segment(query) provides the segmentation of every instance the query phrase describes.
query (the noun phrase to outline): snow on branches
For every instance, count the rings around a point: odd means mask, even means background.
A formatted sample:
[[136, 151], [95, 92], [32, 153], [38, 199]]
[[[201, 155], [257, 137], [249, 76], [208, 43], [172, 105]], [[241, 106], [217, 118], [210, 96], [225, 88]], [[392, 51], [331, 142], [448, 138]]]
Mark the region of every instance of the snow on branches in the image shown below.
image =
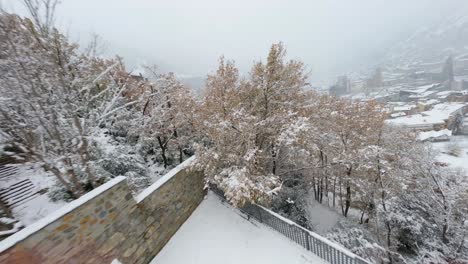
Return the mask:
[[84, 185], [96, 186], [100, 181], [93, 171], [90, 155], [90, 148], [93, 134], [105, 119], [112, 117], [119, 110], [136, 104], [122, 95], [127, 86], [126, 79], [120, 73], [125, 72], [122, 63], [117, 59], [108, 60], [79, 53], [77, 45], [69, 42], [66, 37], [54, 28], [43, 30], [43, 25], [37, 25], [28, 19], [1, 12], [0, 17], [0, 91], [1, 96], [0, 113], [0, 128], [14, 148], [18, 149], [23, 159], [40, 163], [44, 169], [52, 172], [72, 196], [77, 197], [85, 193]]
[[281, 184], [277, 175], [277, 155], [279, 150], [276, 145], [280, 135], [280, 131], [289, 125], [288, 114], [296, 112], [300, 109], [304, 91], [303, 90], [307, 83], [302, 63], [295, 61], [284, 62], [285, 51], [281, 43], [272, 46], [266, 65], [259, 61], [253, 66], [249, 79], [240, 79], [237, 69], [231, 61], [226, 62], [221, 57], [218, 71], [214, 74], [209, 76], [207, 82], [206, 93], [200, 110], [201, 120], [198, 124], [200, 132], [205, 136], [207, 143], [198, 147], [198, 163], [205, 171], [208, 182], [216, 184], [224, 190], [229, 200], [236, 205], [241, 205], [248, 201], [262, 201], [267, 202]]

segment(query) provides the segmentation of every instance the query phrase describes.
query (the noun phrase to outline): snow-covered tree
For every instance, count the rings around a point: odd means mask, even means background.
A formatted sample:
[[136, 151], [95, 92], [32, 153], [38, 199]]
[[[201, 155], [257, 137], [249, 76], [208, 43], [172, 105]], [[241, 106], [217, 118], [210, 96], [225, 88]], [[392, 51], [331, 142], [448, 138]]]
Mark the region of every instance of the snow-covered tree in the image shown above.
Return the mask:
[[176, 160], [179, 164], [183, 161], [185, 156], [191, 154], [192, 143], [196, 135], [194, 128], [196, 104], [192, 96], [191, 91], [180, 82], [173, 73], [165, 74], [160, 74], [153, 68], [148, 67], [151, 77], [143, 93], [143, 99], [140, 106], [141, 116], [136, 121], [135, 129], [139, 131], [140, 139], [143, 143], [155, 146], [158, 150], [165, 168], [174, 163], [172, 160]]
[[247, 201], [267, 201], [280, 185], [277, 173], [278, 149], [276, 143], [282, 129], [290, 124], [287, 116], [291, 116], [300, 109], [307, 78], [302, 63], [295, 61], [285, 61], [285, 49], [280, 42], [271, 47], [266, 64], [259, 62], [254, 65], [248, 78], [240, 79], [233, 62], [221, 60], [216, 74], [208, 77], [205, 97], [201, 109], [202, 120], [200, 124], [200, 130], [205, 136], [208, 142], [198, 149], [199, 163], [205, 170], [209, 183], [214, 183], [224, 190], [228, 198], [233, 204], [241, 205]]
[[227, 198], [234, 204], [241, 205], [247, 201], [261, 199], [276, 187], [278, 183], [276, 178], [269, 173], [265, 173], [261, 159], [262, 151], [257, 148], [255, 144], [256, 124], [257, 118], [242, 106], [240, 94], [241, 84], [238, 78], [238, 71], [232, 62], [221, 60], [216, 74], [208, 76], [206, 92], [200, 111], [200, 119], [197, 123], [198, 129], [204, 136], [206, 144], [199, 144], [197, 148], [198, 164], [205, 172], [208, 183], [214, 183], [224, 190]]
[[43, 9], [50, 13], [51, 6], [52, 2], [38, 2], [36, 6], [33, 1], [28, 1], [33, 20], [1, 12], [0, 17], [0, 90], [1, 97], [0, 112], [0, 129], [12, 145], [20, 152], [22, 157], [28, 160], [40, 163], [45, 170], [52, 172], [71, 195], [77, 197], [84, 193], [86, 188], [92, 188], [101, 182], [94, 173], [90, 153], [92, 135], [101, 124], [121, 109], [128, 107], [136, 103], [122, 96], [122, 92], [126, 89], [126, 83], [117, 77], [117, 72], [124, 71], [122, 63], [117, 59], [105, 59], [90, 57], [80, 53], [77, 45], [69, 42], [67, 38], [49, 24], [52, 19], [49, 13], [44, 15], [44, 23], [38, 12]]

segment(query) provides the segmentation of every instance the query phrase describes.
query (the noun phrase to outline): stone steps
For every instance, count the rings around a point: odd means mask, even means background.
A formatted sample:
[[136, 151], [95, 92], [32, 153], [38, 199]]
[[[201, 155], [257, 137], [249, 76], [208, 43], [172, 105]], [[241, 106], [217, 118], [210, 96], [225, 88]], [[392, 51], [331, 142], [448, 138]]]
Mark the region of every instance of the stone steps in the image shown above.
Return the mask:
[[9, 186], [5, 188], [0, 188], [0, 198], [7, 206], [11, 208], [15, 207], [40, 195], [35, 185], [28, 179], [20, 181]]

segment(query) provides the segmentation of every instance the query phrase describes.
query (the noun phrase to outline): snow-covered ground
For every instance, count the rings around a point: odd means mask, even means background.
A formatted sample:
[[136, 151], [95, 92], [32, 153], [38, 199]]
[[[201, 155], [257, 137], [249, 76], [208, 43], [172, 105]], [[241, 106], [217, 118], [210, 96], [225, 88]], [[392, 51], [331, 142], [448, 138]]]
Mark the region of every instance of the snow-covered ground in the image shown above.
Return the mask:
[[[15, 219], [19, 221], [26, 226], [31, 224], [42, 218], [66, 204], [65, 202], [52, 202], [47, 193], [44, 193], [15, 207], [12, 208], [12, 213]], [[3, 179], [0, 185], [0, 187], [4, 188], [23, 180], [28, 179], [33, 183], [35, 187], [33, 191], [40, 191], [52, 187], [55, 182], [55, 177], [41, 169], [41, 168], [33, 164], [15, 164], [7, 166], [14, 166], [18, 168], [18, 172], [13, 176]]]
[[[464, 135], [454, 136], [450, 137], [450, 141], [446, 142], [441, 142], [433, 143], [433, 147], [441, 153], [437, 156], [437, 160], [441, 162], [447, 163], [450, 167], [462, 169], [468, 177], [468, 136]], [[459, 156], [455, 156], [448, 154], [448, 149], [453, 145], [458, 146], [459, 150]]]
[[307, 204], [306, 211], [309, 225], [313, 231], [321, 235], [325, 235], [333, 228], [334, 228], [341, 218], [342, 217], [338, 212], [331, 208], [323, 204], [318, 203], [312, 196], [307, 200]]
[[241, 263], [246, 264], [259, 264], [263, 263], [274, 264], [281, 264], [285, 263], [292, 264], [303, 264], [310, 263], [319, 264], [328, 263], [275, 231], [258, 223], [248, 221], [235, 210], [224, 204], [214, 194], [209, 193], [206, 198], [181, 227], [157, 256], [152, 260], [151, 264], [175, 264], [179, 263], [194, 264], [208, 264], [212, 263], [235, 264]]
[[63, 201], [54, 202], [50, 200], [50, 199], [47, 193], [39, 196], [18, 206], [13, 208], [12, 212], [13, 216], [23, 224], [27, 226], [41, 219], [55, 211], [60, 208], [67, 203]]
[[55, 180], [54, 176], [46, 172], [41, 168], [35, 164], [9, 164], [8, 167], [15, 167], [19, 170], [17, 172], [14, 176], [3, 178], [0, 187], [6, 187], [24, 179], [29, 179], [38, 189], [47, 188], [53, 185]]

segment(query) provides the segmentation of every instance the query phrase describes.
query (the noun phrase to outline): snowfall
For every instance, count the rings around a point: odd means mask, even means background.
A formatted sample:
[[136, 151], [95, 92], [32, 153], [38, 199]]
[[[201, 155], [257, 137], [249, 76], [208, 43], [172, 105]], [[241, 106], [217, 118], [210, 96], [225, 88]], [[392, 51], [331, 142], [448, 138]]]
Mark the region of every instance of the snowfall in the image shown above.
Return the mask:
[[152, 260], [151, 264], [173, 264], [177, 263], [198, 264], [212, 264], [256, 263], [281, 264], [285, 263], [296, 264], [303, 264], [312, 263], [317, 264], [328, 263], [270, 228], [252, 220], [248, 220], [242, 213], [223, 202], [214, 194], [209, 193], [205, 199], [176, 233], [157, 256]]

